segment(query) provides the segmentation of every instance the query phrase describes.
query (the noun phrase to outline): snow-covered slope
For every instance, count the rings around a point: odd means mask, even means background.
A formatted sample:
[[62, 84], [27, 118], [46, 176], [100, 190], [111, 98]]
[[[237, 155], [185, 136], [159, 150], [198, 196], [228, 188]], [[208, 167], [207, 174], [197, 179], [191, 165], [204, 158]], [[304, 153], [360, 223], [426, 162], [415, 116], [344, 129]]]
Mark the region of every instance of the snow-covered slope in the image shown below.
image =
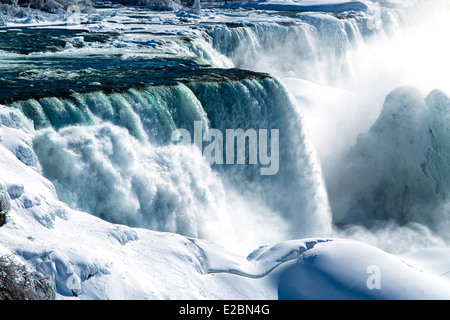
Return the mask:
[[[59, 96], [14, 104], [16, 109], [0, 106], [0, 191], [8, 193], [11, 206], [6, 223], [0, 229], [0, 253], [13, 254], [26, 265], [54, 281], [58, 299], [450, 299], [448, 248], [436, 248], [396, 256], [364, 243], [325, 235], [331, 228], [328, 204], [313, 151], [306, 147], [310, 141], [304, 135], [298, 111], [280, 82], [266, 76], [231, 83], [201, 82], [158, 88], [162, 107], [171, 98], [180, 104], [185, 116], [206, 116], [224, 129], [236, 124], [250, 125], [274, 123], [288, 129], [289, 143], [283, 153], [291, 167], [273, 184], [260, 185], [254, 170], [244, 171], [255, 180], [250, 189], [245, 183], [232, 200], [226, 199], [216, 174], [193, 153], [161, 149], [156, 153], [158, 130], [175, 127], [175, 118], [163, 117], [166, 121], [152, 127], [151, 118], [136, 116], [129, 102], [143, 108], [150, 89], [108, 94], [101, 92], [76, 93], [78, 105]], [[314, 50], [304, 52], [306, 64], [296, 68], [279, 64], [278, 40], [288, 44], [290, 39], [303, 39], [322, 50], [324, 61], [336, 67], [336, 78], [349, 59], [347, 55], [363, 36], [356, 20], [319, 13], [301, 13], [301, 22], [278, 15], [268, 22], [268, 15], [252, 12], [191, 14], [187, 12], [149, 15], [144, 12], [131, 12], [132, 18], [100, 11], [99, 15], [83, 16], [86, 25], [61, 27], [66, 30], [78, 28], [91, 32], [119, 33], [111, 38], [66, 37], [66, 44], [56, 56], [67, 58], [92, 54], [118, 55], [122, 61], [142, 61], [172, 56], [188, 57], [177, 67], [187, 67], [187, 59], [198, 59], [224, 69], [235, 66], [263, 71], [270, 65], [283, 76], [295, 77], [307, 70], [313, 75], [325, 76], [307, 58], [316, 58]], [[399, 89], [392, 94], [379, 120], [361, 141], [376, 155], [371, 160], [389, 164], [386, 170], [395, 168], [395, 162], [385, 162], [379, 145], [398, 151], [397, 144], [404, 146], [403, 160], [414, 177], [427, 171], [445, 192], [445, 179], [439, 179], [439, 166], [446, 157], [445, 123], [449, 98], [437, 91], [425, 99], [413, 90]], [[316, 114], [327, 112], [338, 98], [344, 100], [352, 95], [350, 91], [316, 85], [304, 79], [290, 78], [283, 82], [296, 90], [296, 98], [312, 108], [319, 102]], [[105, 221], [93, 215], [99, 204], [110, 216], [126, 224], [128, 210], [161, 214], [153, 220], [174, 232], [161, 232]], [[366, 10], [367, 1], [303, 1], [295, 3], [268, 2], [283, 10], [290, 8], [321, 11]], [[35, 84], [53, 92], [44, 81], [74, 80], [81, 73], [48, 72], [37, 67], [30, 76], [36, 76]], [[262, 247], [247, 249], [251, 239], [270, 239], [272, 234], [293, 238], [279, 231], [289, 227], [300, 234], [311, 232], [318, 237], [258, 243]], [[307, 49], [301, 41], [284, 47], [283, 61], [295, 62], [297, 51]], [[125, 192], [123, 186], [135, 181], [132, 170], [147, 166], [151, 159], [152, 170]], [[59, 198], [55, 186], [68, 203], [74, 189], [78, 207], [85, 205], [86, 212], [71, 208]], [[144, 198], [138, 191], [153, 195], [160, 185], [163, 197], [153, 208], [148, 205], [155, 197]], [[233, 219], [246, 213], [230, 227], [223, 212], [229, 200]], [[237, 201], [247, 190], [258, 192], [260, 201]], [[228, 177], [238, 185], [243, 175], [239, 167], [228, 170]], [[427, 150], [431, 166], [426, 170], [420, 167], [421, 154], [416, 151]], [[436, 110], [434, 118], [422, 117], [425, 103]], [[373, 163], [361, 161], [361, 176], [367, 177]], [[52, 57], [50, 52], [42, 53], [39, 47], [29, 57]], [[221, 244], [204, 239], [199, 235], [221, 236]], [[24, 21], [6, 21], [8, 27], [24, 26]], [[105, 85], [109, 79], [89, 68]], [[199, 228], [210, 233], [196, 232], [206, 218], [209, 228]], [[237, 48], [247, 48], [251, 54], [239, 56]], [[262, 209], [264, 202], [272, 205], [273, 213]], [[248, 253], [229, 249], [231, 243]], [[228, 115], [227, 105], [233, 105], [233, 116]], [[92, 110], [105, 105], [94, 118]], [[161, 108], [159, 116], [168, 116], [167, 109]], [[3, 53], [14, 62], [19, 56]], [[404, 186], [390, 185], [396, 193]], [[371, 211], [360, 212], [364, 221]], [[180, 158], [188, 162], [184, 167], [177, 162]], [[394, 234], [388, 234], [393, 243], [397, 239]], [[262, 59], [251, 59], [254, 52]], [[194, 234], [181, 236], [176, 231]], [[339, 31], [329, 37], [330, 29]], [[218, 192], [212, 198], [209, 189]], [[28, 110], [27, 117], [18, 110]], [[106, 217], [103, 209], [97, 215]], [[140, 143], [152, 140], [152, 145]]]

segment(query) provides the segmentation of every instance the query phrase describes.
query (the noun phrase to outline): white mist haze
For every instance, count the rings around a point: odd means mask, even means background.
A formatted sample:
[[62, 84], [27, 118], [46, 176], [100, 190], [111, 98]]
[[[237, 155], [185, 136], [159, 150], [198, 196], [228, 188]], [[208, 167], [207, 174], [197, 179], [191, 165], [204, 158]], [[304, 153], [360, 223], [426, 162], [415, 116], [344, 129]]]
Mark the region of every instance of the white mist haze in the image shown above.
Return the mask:
[[[68, 47], [62, 55], [84, 54], [91, 50], [120, 51], [113, 48], [115, 44], [128, 48], [123, 55], [124, 59], [149, 59], [161, 49], [164, 54], [197, 57], [219, 68], [234, 67], [268, 73], [277, 79], [204, 82], [175, 86], [159, 86], [110, 95], [101, 92], [77, 95], [73, 101], [56, 98], [47, 98], [31, 102], [43, 115], [40, 123], [51, 125], [42, 110], [58, 109], [62, 119], [75, 110], [83, 108], [95, 125], [68, 126], [64, 123], [52, 123], [50, 128], [36, 131], [34, 146], [44, 175], [54, 183], [60, 197], [74, 208], [86, 211], [112, 222], [209, 239], [245, 254], [262, 244], [309, 236], [326, 236], [331, 234], [333, 221], [338, 227], [346, 226], [347, 234], [373, 243], [377, 239], [393, 250], [400, 250], [412, 238], [418, 243], [441, 243], [427, 228], [437, 223], [408, 215], [404, 217], [384, 215], [367, 210], [362, 213], [349, 207], [364, 190], [369, 198], [379, 186], [378, 178], [386, 172], [385, 151], [396, 130], [359, 141], [357, 137], [369, 131], [380, 115], [387, 95], [395, 89], [406, 85], [416, 87], [423, 93], [418, 104], [425, 105], [425, 97], [433, 89], [449, 90], [445, 77], [450, 68], [447, 62], [449, 48], [445, 45], [445, 33], [450, 29], [442, 7], [421, 4], [413, 6], [404, 14], [388, 8], [381, 8], [381, 21], [374, 21], [369, 13], [361, 16], [302, 13], [296, 23], [259, 22], [237, 25], [213, 24], [208, 28], [196, 30], [194, 39], [189, 42], [165, 38], [163, 48], [147, 49], [141, 53], [135, 43], [145, 40], [145, 36], [129, 34], [115, 38], [112, 46], [75, 49]], [[180, 146], [170, 145], [163, 138], [178, 128], [190, 129], [197, 120], [224, 133], [229, 129], [280, 129], [280, 169], [274, 177], [261, 177], [259, 166], [215, 165], [211, 169], [200, 153], [191, 155]], [[359, 142], [357, 150], [374, 148], [372, 161], [358, 169], [364, 174], [356, 174], [352, 166], [360, 166], [360, 159], [353, 159], [348, 153]], [[421, 174], [422, 153], [403, 155], [412, 171]], [[407, 131], [399, 144], [409, 140], [409, 134], [424, 134], [424, 139], [414, 147], [418, 150], [430, 145], [425, 131]], [[409, 234], [401, 237], [403, 244], [386, 238], [387, 231], [412, 222], [394, 234]], [[385, 192], [394, 195], [401, 189], [402, 173], [393, 178], [399, 185], [391, 184]], [[439, 206], [433, 219], [444, 223], [446, 201]], [[387, 228], [369, 231], [365, 229], [380, 225]], [[427, 121], [418, 122], [424, 129], [431, 124]], [[15, 107], [26, 107], [19, 103]]]
[[[418, 187], [407, 198], [409, 203], [387, 203], [391, 208], [380, 216], [378, 209], [362, 206], [359, 219], [348, 212], [356, 212], [347, 203], [344, 209], [332, 201], [357, 203], [364, 198], [378, 197], [379, 189], [395, 199], [395, 194], [414, 189], [410, 184], [415, 174], [417, 179], [427, 180], [420, 167], [431, 143], [426, 131], [430, 125], [428, 118], [418, 114], [416, 121], [404, 124], [403, 138], [394, 143], [398, 134], [395, 125], [386, 124], [383, 138], [377, 134], [377, 145], [367, 139], [359, 142], [359, 148], [365, 148], [371, 158], [356, 171], [362, 160], [352, 159], [349, 153], [358, 141], [359, 136], [369, 131], [382, 112], [386, 97], [395, 89], [406, 86], [411, 87], [400, 96], [394, 95], [393, 105], [395, 110], [403, 105], [407, 108], [403, 115], [409, 117], [411, 103], [425, 106], [425, 97], [435, 89], [450, 93], [450, 84], [448, 80], [450, 47], [446, 39], [450, 30], [449, 5], [444, 1], [425, 1], [405, 2], [401, 5], [407, 7], [406, 14], [398, 15], [388, 10], [382, 14], [383, 22], [369, 37], [361, 34], [363, 29], [360, 25], [331, 18], [320, 20], [315, 29], [307, 28], [287, 28], [283, 35], [302, 31], [302, 41], [308, 49], [298, 50], [296, 41], [281, 41], [281, 45], [275, 46], [270, 32], [258, 34], [258, 30], [239, 30], [239, 39], [249, 38], [242, 47], [248, 50], [237, 50], [231, 60], [238, 66], [271, 73], [279, 77], [296, 99], [304, 119], [304, 124], [320, 161], [325, 182], [332, 195], [331, 204], [334, 223], [345, 229], [335, 229], [339, 236], [354, 237], [393, 252], [398, 252], [422, 247], [443, 245], [446, 240], [446, 228], [448, 224], [447, 204], [436, 198], [435, 187], [437, 177], [428, 181], [429, 187]], [[426, 114], [435, 110], [430, 104], [423, 108]], [[308, 21], [313, 21], [317, 13], [303, 17]], [[415, 141], [412, 148], [404, 148], [411, 140]], [[256, 48], [252, 56], [245, 55]], [[278, 53], [283, 58], [275, 61]], [[399, 171], [392, 175], [387, 170]], [[342, 31], [331, 33], [330, 29]], [[436, 161], [428, 158], [427, 163]], [[359, 198], [354, 194], [364, 194]], [[423, 136], [419, 141], [417, 135]]]

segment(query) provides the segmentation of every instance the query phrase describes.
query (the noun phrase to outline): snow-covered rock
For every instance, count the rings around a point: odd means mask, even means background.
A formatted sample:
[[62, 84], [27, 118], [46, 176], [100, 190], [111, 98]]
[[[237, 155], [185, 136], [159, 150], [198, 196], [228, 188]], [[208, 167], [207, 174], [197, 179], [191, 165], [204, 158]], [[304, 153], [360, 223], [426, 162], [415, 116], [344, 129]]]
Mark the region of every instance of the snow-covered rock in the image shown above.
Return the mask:
[[[426, 260], [406, 255], [397, 257], [363, 243], [340, 239], [302, 239], [261, 246], [246, 257], [236, 254], [213, 242], [178, 235], [112, 224], [87, 213], [71, 209], [59, 201], [52, 185], [35, 170], [22, 162], [2, 143], [0, 147], [2, 151], [0, 166], [5, 191], [10, 186], [18, 186], [23, 195], [13, 197], [10, 201], [11, 208], [7, 222], [0, 229], [0, 245], [3, 252], [13, 253], [25, 264], [53, 281], [59, 299], [286, 299], [346, 299], [350, 298], [399, 299], [405, 298], [422, 299], [446, 299], [450, 296], [448, 280], [430, 269], [421, 271], [413, 265], [421, 267], [427, 264]], [[15, 131], [2, 131], [5, 140], [14, 140], [28, 132], [18, 122]], [[441, 271], [450, 269], [449, 260], [434, 260]], [[372, 281], [381, 281], [381, 288], [371, 288]], [[380, 272], [379, 278], [371, 278], [370, 270]], [[17, 112], [3, 106], [1, 112]], [[407, 264], [401, 259], [409, 259]]]

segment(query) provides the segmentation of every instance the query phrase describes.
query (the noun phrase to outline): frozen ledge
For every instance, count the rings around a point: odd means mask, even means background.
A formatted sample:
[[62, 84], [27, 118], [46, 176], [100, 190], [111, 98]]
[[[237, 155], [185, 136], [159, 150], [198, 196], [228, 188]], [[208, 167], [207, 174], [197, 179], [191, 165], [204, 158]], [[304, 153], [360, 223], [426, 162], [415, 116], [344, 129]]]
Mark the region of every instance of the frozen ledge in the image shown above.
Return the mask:
[[363, 1], [272, 1], [252, 1], [248, 3], [237, 3], [228, 5], [229, 8], [236, 7], [247, 9], [271, 10], [280, 11], [314, 11], [329, 12], [358, 11], [366, 12], [370, 10], [369, 5]]
[[208, 274], [217, 273], [227, 273], [255, 279], [264, 277], [280, 265], [284, 263], [298, 258], [301, 254], [314, 247], [317, 243], [331, 241], [328, 239], [306, 239], [285, 241], [271, 246], [262, 246], [254, 251], [246, 258], [235, 254], [227, 250], [219, 245], [206, 240], [194, 239], [191, 238], [190, 241], [197, 246], [201, 254], [203, 271]]

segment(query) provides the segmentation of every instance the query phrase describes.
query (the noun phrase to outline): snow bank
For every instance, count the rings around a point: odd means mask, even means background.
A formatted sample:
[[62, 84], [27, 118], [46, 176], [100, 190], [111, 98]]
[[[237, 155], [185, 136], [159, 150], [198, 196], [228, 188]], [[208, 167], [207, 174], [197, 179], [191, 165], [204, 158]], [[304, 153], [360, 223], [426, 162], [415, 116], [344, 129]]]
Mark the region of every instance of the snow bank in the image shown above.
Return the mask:
[[449, 224], [449, 217], [447, 212], [450, 170], [448, 156], [450, 148], [448, 141], [448, 111], [450, 107], [450, 99], [444, 92], [436, 90], [427, 95], [419, 89], [407, 86], [395, 89], [387, 96], [381, 113], [368, 132], [360, 135], [356, 143], [340, 163], [336, 163], [336, 168], [339, 168], [339, 178], [329, 181], [330, 200], [334, 211], [334, 220], [339, 223], [354, 223], [371, 226], [379, 221], [394, 221], [399, 223], [414, 222], [423, 224], [446, 238], [446, 228]]

